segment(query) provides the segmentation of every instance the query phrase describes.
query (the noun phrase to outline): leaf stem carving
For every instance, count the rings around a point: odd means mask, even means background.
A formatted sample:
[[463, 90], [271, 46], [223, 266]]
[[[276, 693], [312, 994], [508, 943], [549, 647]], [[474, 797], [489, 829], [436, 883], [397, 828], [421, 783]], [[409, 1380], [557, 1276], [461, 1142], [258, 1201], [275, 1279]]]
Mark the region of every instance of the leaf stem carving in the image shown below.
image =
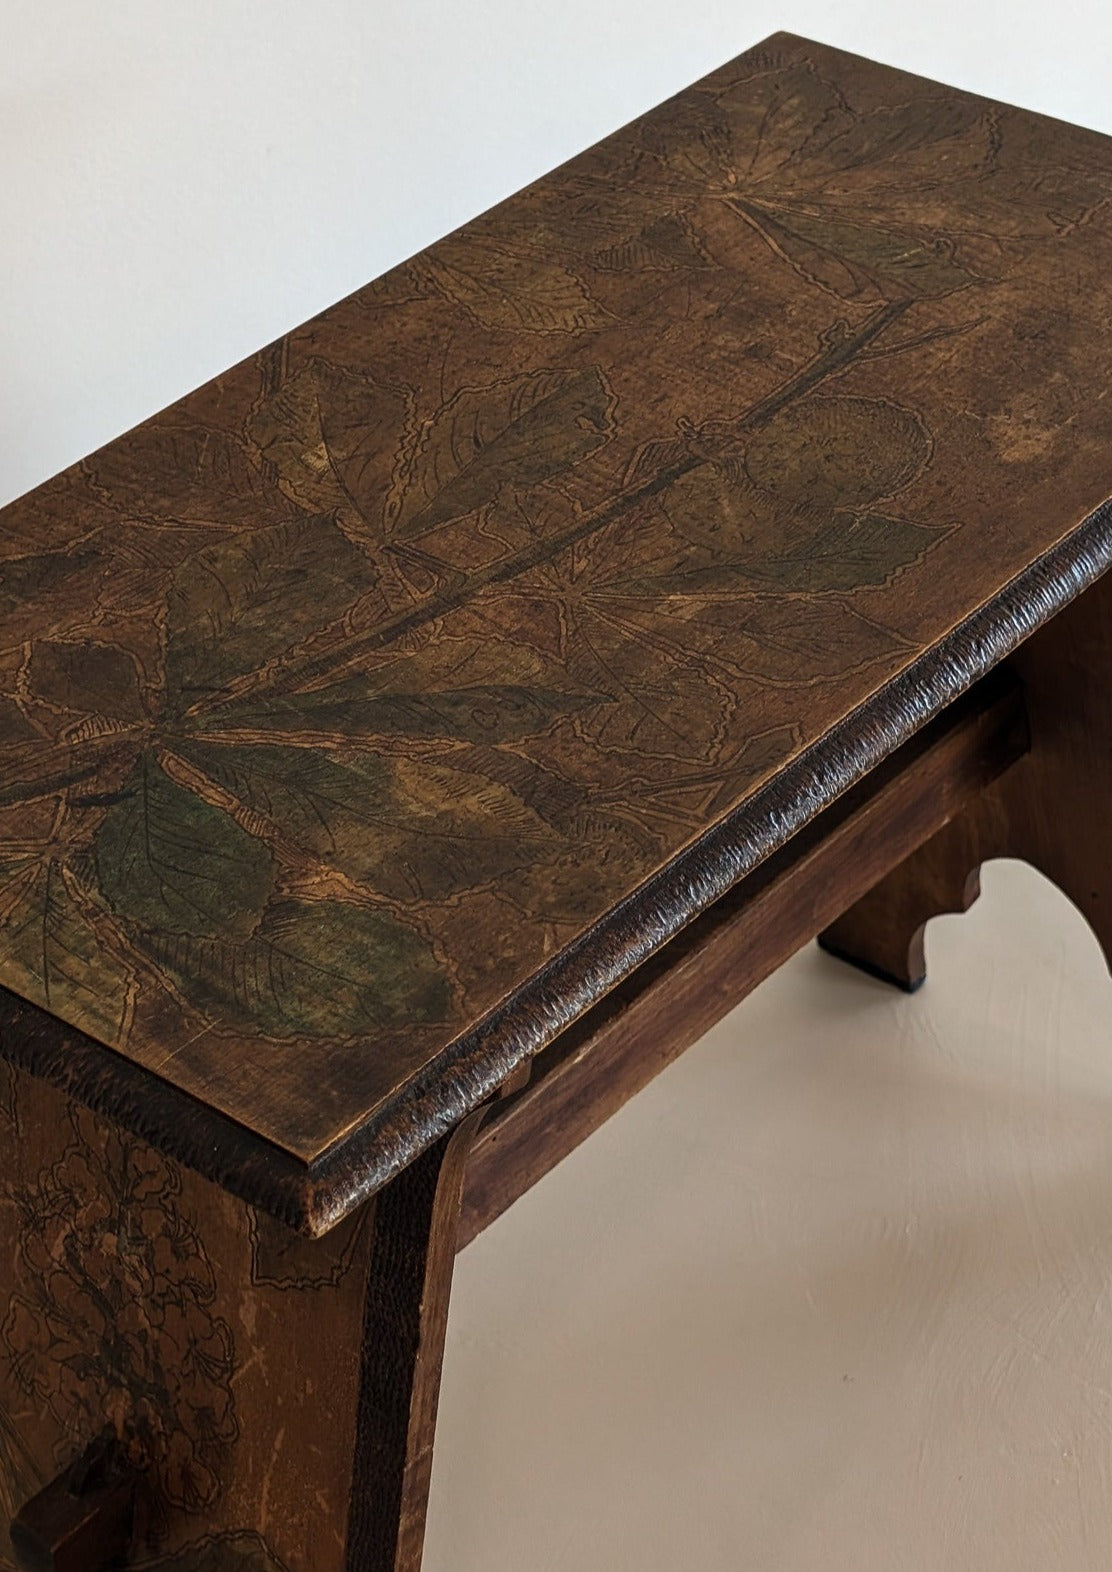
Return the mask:
[[911, 297], [882, 304], [872, 311], [855, 331], [830, 332], [819, 351], [785, 381], [732, 422], [726, 423], [696, 450], [691, 448], [641, 482], [585, 514], [576, 524], [453, 582], [425, 602], [347, 640], [341, 650], [275, 663], [267, 670], [251, 673], [213, 698], [214, 705], [275, 686], [300, 686], [342, 672], [364, 654], [382, 648], [444, 616], [490, 585], [508, 582], [552, 560], [566, 549], [592, 536], [630, 509], [662, 492], [677, 479], [731, 448], [738, 439], [768, 422], [784, 408], [848, 366], [917, 302]]

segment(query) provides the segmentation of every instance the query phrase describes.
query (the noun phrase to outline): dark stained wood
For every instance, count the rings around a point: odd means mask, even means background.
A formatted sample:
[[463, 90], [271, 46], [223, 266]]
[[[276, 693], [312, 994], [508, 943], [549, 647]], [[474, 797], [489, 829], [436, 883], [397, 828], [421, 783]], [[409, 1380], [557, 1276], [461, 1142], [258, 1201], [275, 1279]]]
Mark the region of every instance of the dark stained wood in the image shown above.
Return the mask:
[[1112, 352], [1112, 153], [1107, 140], [780, 34], [60, 476], [0, 514], [0, 977], [7, 986], [2, 1050], [310, 1232], [324, 1231], [392, 1178], [660, 947], [1096, 579], [1112, 563], [1112, 408], [1103, 387]]
[[[375, 1228], [375, 1201], [317, 1241], [290, 1231], [23, 1071], [0, 1062], [0, 1572], [26, 1572], [9, 1541], [9, 1523], [19, 1517], [24, 1555], [35, 1541], [48, 1548], [66, 1502], [57, 1475], [111, 1433], [136, 1481], [134, 1525], [121, 1566], [151, 1572], [345, 1572], [347, 1512], [355, 1458], [364, 1311]], [[75, 1495], [69, 1522], [76, 1530], [93, 1498]], [[96, 1563], [86, 1542], [75, 1572], [91, 1572]]]
[[[0, 1049], [0, 1526], [0, 1563], [90, 1569], [112, 1553], [145, 1572], [419, 1572], [453, 1258], [458, 1249], [808, 937], [910, 986], [922, 974], [924, 922], [973, 898], [979, 862], [1004, 852], [1029, 858], [1072, 896], [1111, 955], [1112, 401], [1103, 396], [1112, 352], [1112, 143], [780, 34], [0, 513]], [[127, 1476], [78, 1464], [117, 1457]]]
[[345, 1572], [420, 1572], [451, 1281], [464, 1177], [471, 1145], [486, 1114], [480, 1109], [413, 1163], [378, 1199], [364, 1323], [360, 1400]]
[[1028, 743], [1021, 686], [1003, 671], [981, 684], [705, 913], [537, 1058], [529, 1088], [490, 1120], [476, 1143], [467, 1177], [459, 1236], [460, 1249], [815, 934], [846, 903], [875, 883], [879, 870], [891, 866], [935, 835], [1023, 757]]
[[136, 1478], [113, 1431], [90, 1444], [82, 1456], [20, 1509], [11, 1525], [11, 1542], [24, 1572], [113, 1572], [132, 1544]]
[[929, 919], [943, 912], [967, 910], [979, 893], [979, 866], [994, 857], [1019, 857], [1040, 869], [1071, 898], [1092, 928], [1112, 966], [1112, 581], [1107, 577], [1018, 651], [1014, 664], [1024, 680], [1032, 732], [1032, 751], [1022, 764], [876, 886], [822, 934], [822, 944], [833, 953], [907, 989], [917, 987], [926, 977], [924, 934]]

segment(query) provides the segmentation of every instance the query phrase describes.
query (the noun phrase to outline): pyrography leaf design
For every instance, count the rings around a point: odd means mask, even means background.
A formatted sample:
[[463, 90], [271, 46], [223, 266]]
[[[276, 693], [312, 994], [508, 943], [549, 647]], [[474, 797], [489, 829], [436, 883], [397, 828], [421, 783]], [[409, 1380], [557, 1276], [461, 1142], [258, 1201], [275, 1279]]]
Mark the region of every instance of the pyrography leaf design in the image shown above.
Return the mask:
[[866, 165], [875, 165], [959, 136], [971, 129], [986, 114], [983, 102], [951, 93], [943, 96], [924, 96], [896, 106], [881, 106], [867, 113], [854, 115], [840, 125], [834, 134], [820, 134], [809, 141], [807, 149], [816, 163], [820, 162], [826, 174]]
[[49, 605], [59, 611], [66, 597], [66, 582], [74, 579], [96, 563], [97, 553], [90, 549], [78, 547], [67, 551], [23, 555], [0, 560], [0, 647], [7, 647], [39, 635], [43, 632], [44, 606]]
[[244, 517], [270, 511], [276, 518], [288, 510], [274, 487], [250, 460], [241, 438], [220, 428], [179, 423], [171, 417], [145, 423], [88, 459], [85, 466], [95, 487], [107, 500], [134, 517], [232, 527], [241, 526]]
[[609, 177], [600, 183], [600, 190], [567, 191], [540, 186], [521, 193], [512, 213], [497, 213], [477, 222], [485, 240], [529, 251], [542, 250], [546, 256], [562, 253], [599, 272], [636, 272], [642, 269], [704, 268], [710, 265], [709, 256], [682, 202], [670, 209], [662, 206], [660, 194], [627, 187], [617, 188]]
[[410, 413], [411, 397], [405, 390], [385, 385], [368, 376], [336, 368], [317, 357], [286, 378], [258, 409], [248, 423], [248, 433], [264, 460], [275, 466], [283, 492], [306, 511], [334, 514], [345, 522], [367, 527], [373, 538], [381, 534], [384, 501], [396, 459], [400, 433]]
[[111, 718], [124, 723], [141, 721], [146, 713], [135, 663], [131, 656], [119, 648], [88, 639], [65, 641], [42, 639], [33, 644], [29, 666], [29, 680], [35, 695], [63, 708]]
[[376, 571], [363, 552], [326, 516], [297, 518], [258, 530], [248, 531], [206, 547], [183, 564], [174, 577], [167, 603], [166, 678], [170, 696], [182, 708], [223, 688], [233, 678], [257, 668], [338, 617], [377, 582]]
[[97, 792], [106, 772], [115, 774], [122, 759], [127, 762], [135, 758], [137, 743], [121, 741], [110, 731], [103, 734], [94, 734], [83, 740], [57, 739], [36, 736], [0, 746], [0, 807], [53, 795], [79, 785], [88, 791]]
[[286, 839], [350, 877], [393, 898], [435, 897], [455, 888], [480, 884], [535, 857], [553, 837], [547, 826], [506, 787], [479, 774], [432, 761], [413, 762], [366, 752], [326, 753], [296, 746], [224, 744], [201, 739], [180, 744], [179, 752], [191, 765], [270, 821]]
[[601, 271], [627, 272], [634, 273], [642, 269], [703, 268], [711, 265], [706, 250], [691, 222], [680, 213], [668, 213], [644, 223], [642, 227], [598, 247], [591, 255], [592, 264]]
[[787, 501], [824, 507], [860, 508], [904, 489], [928, 465], [932, 449], [930, 436], [918, 413], [891, 401], [842, 395], [814, 395], [784, 408], [770, 421], [744, 440], [744, 466], [754, 485]]
[[447, 738], [476, 741], [504, 741], [541, 731], [560, 715], [606, 699], [604, 695], [495, 684], [443, 691], [400, 693], [382, 692], [377, 679], [359, 674], [318, 690], [284, 694], [256, 701], [240, 700], [202, 718], [206, 729], [227, 732], [289, 733], [338, 738], [354, 741], [395, 736]]
[[523, 644], [446, 638], [429, 642], [417, 649], [381, 659], [378, 665], [322, 687], [258, 697], [248, 694], [198, 718], [198, 725], [205, 731], [227, 733], [296, 734], [354, 741], [404, 736], [453, 739], [482, 743], [514, 740], [540, 732], [561, 716], [607, 700], [607, 694], [586, 690], [572, 681], [566, 669]]
[[[630, 570], [619, 582], [626, 591], [660, 595], [701, 593], [774, 584], [787, 591], [844, 592], [888, 582], [945, 536], [948, 529], [894, 516], [874, 505], [909, 487], [931, 460], [931, 439], [918, 413], [890, 401], [845, 395], [814, 395], [787, 406], [760, 428], [736, 439], [736, 451], [717, 462], [705, 461], [676, 477], [659, 501], [677, 536], [691, 545]], [[648, 444], [635, 462], [644, 462], [644, 453], [668, 443]]]
[[824, 146], [830, 138], [853, 124], [854, 118], [840, 91], [808, 64], [799, 64], [746, 77], [718, 95], [717, 104], [728, 113], [733, 132], [738, 180], [747, 184], [756, 184], [774, 174], [780, 174], [806, 149]]
[[834, 597], [816, 600], [803, 596], [761, 595], [723, 598], [716, 605], [706, 604], [704, 615], [735, 630], [738, 641], [736, 656], [739, 667], [749, 674], [776, 682], [811, 683], [834, 680], [850, 670], [865, 668], [905, 647], [904, 641], [892, 631], [859, 614], [847, 603]]
[[167, 1555], [136, 1563], [137, 1572], [287, 1572], [287, 1568], [256, 1533], [243, 1531], [209, 1536], [185, 1546]]
[[15, 699], [0, 695], [0, 748], [7, 747], [14, 743], [20, 743], [37, 738], [39, 734]]
[[736, 179], [733, 166], [734, 153], [733, 132], [730, 120], [713, 98], [704, 91], [688, 92], [634, 125], [628, 132], [657, 162], [655, 177], [689, 186], [693, 184], [701, 191], [718, 189]]
[[263, 842], [243, 830], [227, 812], [175, 782], [149, 752], [144, 753], [99, 827], [92, 846], [98, 885], [113, 912], [131, 924], [182, 935], [245, 937], [258, 923], [275, 879], [274, 859]]
[[941, 237], [926, 242], [915, 236], [846, 217], [841, 212], [759, 201], [753, 197], [733, 197], [730, 204], [804, 279], [845, 300], [869, 295], [889, 300], [939, 297], [974, 284], [975, 277], [955, 260], [952, 243]]
[[610, 435], [612, 399], [599, 367], [588, 368], [539, 370], [487, 386], [463, 388], [450, 399], [424, 429], [399, 474], [391, 514], [394, 534], [402, 540], [420, 535], [452, 519], [491, 504], [505, 483], [526, 488], [558, 475], [600, 447]]
[[31, 857], [0, 857], [0, 923], [5, 935], [3, 974], [6, 984], [58, 1014], [83, 1021], [90, 1030], [113, 1041], [127, 1029], [134, 972], [121, 957], [121, 944], [107, 941], [97, 928], [106, 920], [76, 894], [72, 873], [58, 859]]
[[750, 577], [769, 581], [789, 591], [803, 592], [844, 591], [887, 583], [903, 570], [917, 562], [949, 532], [947, 528], [922, 525], [911, 520], [872, 513], [836, 513], [829, 524], [787, 543], [781, 553], [758, 556], [746, 563]]
[[548, 258], [514, 250], [479, 237], [449, 237], [411, 264], [411, 270], [485, 326], [509, 331], [570, 332], [586, 328], [604, 320], [604, 315], [581, 281], [570, 270]]
[[[738, 554], [693, 552], [669, 570], [630, 582], [646, 593], [698, 595], [748, 584], [757, 589], [774, 585], [788, 592], [852, 592], [860, 588], [885, 584], [920, 559], [949, 532], [947, 528], [924, 525], [905, 518], [837, 510], [823, 523], [815, 523], [814, 516], [798, 508], [775, 515], [784, 535], [778, 547], [766, 542]], [[759, 513], [759, 498], [753, 500]]]
[[160, 931], [140, 933], [137, 940], [189, 1001], [209, 1017], [274, 1037], [357, 1037], [383, 1025], [404, 1025], [447, 1020], [453, 1011], [449, 986], [427, 942], [388, 912], [331, 899], [310, 901], [287, 899], [270, 907], [256, 933], [241, 941]]

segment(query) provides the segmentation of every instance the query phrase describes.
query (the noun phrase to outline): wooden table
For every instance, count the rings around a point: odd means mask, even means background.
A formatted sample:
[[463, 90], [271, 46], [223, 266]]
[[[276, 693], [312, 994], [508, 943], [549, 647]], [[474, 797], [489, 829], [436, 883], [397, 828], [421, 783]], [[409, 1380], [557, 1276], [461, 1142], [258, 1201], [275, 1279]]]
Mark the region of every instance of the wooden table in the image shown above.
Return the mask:
[[798, 946], [812, 939], [909, 989], [922, 981], [925, 921], [970, 903], [983, 859], [1026, 857], [1066, 890], [1111, 953], [1112, 562], [1112, 143], [782, 34], [773, 38], [27, 496], [0, 516], [0, 1510], [17, 1524], [0, 1566], [161, 1568], [173, 1572], [415, 1572], [420, 1554], [453, 1254]]

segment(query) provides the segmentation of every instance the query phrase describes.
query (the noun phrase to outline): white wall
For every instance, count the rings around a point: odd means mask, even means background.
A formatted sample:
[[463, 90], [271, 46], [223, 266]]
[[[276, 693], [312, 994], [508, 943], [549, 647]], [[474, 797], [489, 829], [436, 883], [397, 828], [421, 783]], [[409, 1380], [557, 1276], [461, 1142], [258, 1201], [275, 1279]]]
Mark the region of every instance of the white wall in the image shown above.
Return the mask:
[[917, 5], [807, 0], [683, 0], [468, 0], [34, 0], [0, 0], [0, 503], [9, 500], [706, 71], [782, 27], [951, 82], [1112, 132], [1112, 12], [1102, 0], [921, 0]]

